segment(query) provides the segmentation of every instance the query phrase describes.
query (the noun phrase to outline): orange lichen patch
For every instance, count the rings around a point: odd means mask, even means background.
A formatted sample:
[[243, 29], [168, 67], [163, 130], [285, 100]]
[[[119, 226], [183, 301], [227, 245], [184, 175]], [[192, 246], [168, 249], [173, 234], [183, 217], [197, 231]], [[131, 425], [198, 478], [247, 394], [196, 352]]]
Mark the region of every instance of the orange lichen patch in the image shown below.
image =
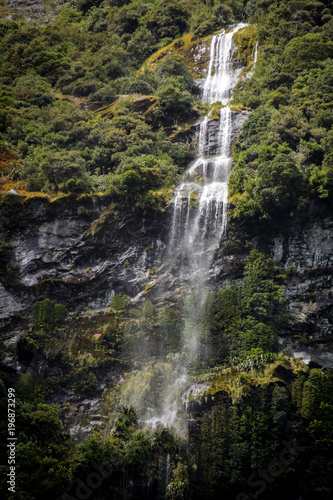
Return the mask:
[[0, 147], [0, 175], [7, 175], [15, 168], [21, 168], [22, 164], [17, 161], [18, 159], [17, 155], [12, 151], [8, 148], [6, 148]]
[[21, 181], [17, 183], [5, 177], [0, 178], [0, 196], [3, 196], [8, 192], [13, 189], [17, 194], [25, 197], [25, 199], [30, 198], [37, 197], [41, 197], [48, 198], [48, 195], [44, 193], [40, 192], [34, 192], [26, 191], [24, 188], [24, 183]]

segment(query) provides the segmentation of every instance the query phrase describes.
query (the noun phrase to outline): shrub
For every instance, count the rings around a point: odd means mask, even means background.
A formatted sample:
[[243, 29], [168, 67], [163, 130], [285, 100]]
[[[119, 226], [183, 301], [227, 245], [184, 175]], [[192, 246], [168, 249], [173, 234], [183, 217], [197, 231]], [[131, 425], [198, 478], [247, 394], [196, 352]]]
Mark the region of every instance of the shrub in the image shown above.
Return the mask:
[[188, 68], [185, 60], [182, 56], [176, 55], [172, 55], [167, 57], [157, 66], [156, 70], [156, 74], [160, 79], [165, 80], [170, 77], [176, 77], [180, 79], [179, 81], [185, 83], [186, 90], [191, 91], [193, 83], [193, 78]]
[[154, 89], [147, 83], [143, 80], [137, 79], [133, 80], [130, 80], [122, 86], [121, 93], [124, 94], [137, 94], [150, 95], [154, 93]]
[[32, 322], [30, 326], [32, 331], [42, 331], [47, 332], [54, 331], [58, 329], [63, 327], [66, 318], [68, 313], [65, 306], [61, 304], [57, 304], [55, 300], [51, 301], [50, 299], [45, 299], [35, 303], [32, 308]]
[[167, 37], [176, 38], [182, 35], [187, 28], [189, 15], [181, 4], [173, 0], [162, 0], [156, 9], [150, 10], [142, 20], [143, 25], [152, 33], [156, 42]]
[[125, 294], [115, 294], [112, 299], [110, 303], [110, 308], [116, 311], [121, 311], [119, 310], [126, 309], [131, 303], [131, 301], [129, 297]]
[[167, 124], [180, 121], [183, 122], [191, 116], [193, 111], [192, 106], [193, 99], [190, 93], [186, 91], [182, 91], [170, 84], [162, 88], [159, 92], [157, 107], [154, 111], [154, 115], [158, 120]]
[[89, 394], [96, 390], [98, 386], [98, 382], [97, 378], [95, 374], [91, 372], [85, 372], [81, 370], [79, 372], [75, 373], [72, 372], [72, 381], [73, 379], [72, 386], [73, 388], [82, 392], [86, 394]]

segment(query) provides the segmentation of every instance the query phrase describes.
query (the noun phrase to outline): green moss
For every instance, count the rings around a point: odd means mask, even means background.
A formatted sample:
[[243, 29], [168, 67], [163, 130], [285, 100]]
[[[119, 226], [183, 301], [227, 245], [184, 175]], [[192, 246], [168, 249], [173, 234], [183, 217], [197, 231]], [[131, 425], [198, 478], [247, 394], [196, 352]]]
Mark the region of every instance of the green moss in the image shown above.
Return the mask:
[[197, 208], [199, 203], [198, 192], [199, 191], [192, 191], [190, 195], [190, 207], [193, 208]]
[[116, 101], [110, 105], [107, 105], [97, 109], [95, 112], [104, 118], [112, 119], [117, 112], [124, 106], [131, 105], [134, 112], [143, 113], [145, 117], [153, 107], [157, 100], [157, 96], [145, 96], [137, 94], [132, 95], [119, 95]]
[[307, 366], [301, 360], [287, 357], [281, 353], [273, 363], [269, 363], [262, 369], [258, 370], [254, 369], [249, 372], [245, 372], [236, 367], [218, 367], [213, 371], [204, 373], [196, 377], [191, 378], [192, 382], [210, 384], [209, 389], [205, 390], [203, 394], [205, 397], [209, 396], [213, 396], [222, 391], [227, 392], [232, 398], [234, 403], [238, 401], [254, 387], [263, 387], [272, 384], [289, 384], [293, 381], [295, 377], [301, 374], [306, 374], [310, 371]]
[[234, 105], [230, 105], [230, 107], [231, 111], [238, 112], [251, 111], [251, 108], [246, 107], [240, 104], [232, 104]]
[[255, 48], [257, 36], [257, 29], [255, 25], [250, 25], [237, 31], [233, 36], [233, 40], [236, 45], [237, 49], [234, 55], [234, 60], [242, 60], [247, 70], [251, 69], [253, 65]]
[[[137, 76], [144, 74], [145, 71], [154, 71], [159, 63], [168, 56], [173, 55], [180, 55], [184, 57], [193, 76], [196, 79], [204, 78], [205, 74], [205, 70], [209, 59], [209, 49], [212, 35], [199, 39], [195, 39], [192, 33], [189, 33], [174, 41], [170, 44], [160, 49], [147, 59], [139, 71]], [[202, 54], [202, 48], [204, 48], [204, 54]]]

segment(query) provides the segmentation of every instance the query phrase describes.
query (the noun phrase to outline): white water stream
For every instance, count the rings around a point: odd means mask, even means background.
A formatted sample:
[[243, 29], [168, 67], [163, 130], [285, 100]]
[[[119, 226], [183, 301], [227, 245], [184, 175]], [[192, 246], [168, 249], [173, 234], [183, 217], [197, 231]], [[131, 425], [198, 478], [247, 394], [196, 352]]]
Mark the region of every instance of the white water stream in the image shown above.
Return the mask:
[[215, 252], [218, 248], [227, 225], [228, 187], [228, 179], [231, 161], [230, 156], [233, 131], [233, 114], [227, 105], [242, 70], [241, 64], [233, 61], [233, 53], [236, 48], [232, 39], [234, 34], [247, 25], [241, 24], [228, 32], [214, 35], [211, 42], [209, 67], [203, 89], [202, 100], [209, 104], [220, 103], [219, 119], [211, 120], [208, 115], [202, 119], [199, 125], [198, 142], [198, 158], [186, 172], [183, 183], [175, 190], [173, 202], [173, 211], [168, 254], [172, 263], [177, 263], [179, 279], [186, 279], [190, 289], [198, 288], [199, 292], [194, 314], [185, 318], [185, 328], [183, 334], [181, 350], [177, 361], [172, 364], [174, 375], [163, 392], [163, 401], [158, 411], [150, 408], [144, 419], [144, 423], [154, 427], [160, 423], [175, 427], [179, 433], [184, 433], [184, 419], [181, 415], [180, 406], [186, 412], [189, 398], [198, 397], [208, 388], [202, 384], [190, 384], [188, 376], [188, 367], [194, 366], [200, 353], [202, 333], [199, 323], [204, 311], [208, 295], [209, 268]]
[[231, 109], [227, 106], [242, 69], [241, 64], [236, 64], [232, 57], [235, 47], [232, 38], [235, 33], [247, 25], [241, 24], [225, 34], [214, 35], [211, 42], [209, 67], [203, 90], [202, 101], [211, 104], [219, 102], [224, 106], [220, 108], [219, 121], [209, 119], [209, 115], [204, 117], [199, 125], [198, 144], [199, 157], [188, 170], [186, 174], [186, 179], [175, 191], [169, 254], [173, 257], [178, 256], [183, 263], [191, 264], [191, 271], [200, 274], [205, 273], [211, 261], [212, 254], [218, 247], [227, 224], [228, 184], [230, 165], [231, 140], [233, 123]]

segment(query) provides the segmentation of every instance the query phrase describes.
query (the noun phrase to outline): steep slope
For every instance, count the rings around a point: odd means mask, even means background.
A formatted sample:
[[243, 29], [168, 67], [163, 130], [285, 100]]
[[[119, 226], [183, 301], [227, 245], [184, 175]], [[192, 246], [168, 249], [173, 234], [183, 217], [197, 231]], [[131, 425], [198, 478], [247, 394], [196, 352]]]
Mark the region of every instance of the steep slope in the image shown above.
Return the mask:
[[[6, 408], [7, 388], [14, 385], [17, 395], [17, 498], [79, 498], [84, 493], [92, 498], [181, 499], [253, 498], [324, 499], [331, 498], [332, 464], [332, 323], [331, 106], [332, 13], [330, 2], [295, 1], [205, 2], [112, 2], [99, 5], [81, 2], [77, 9], [66, 9], [49, 26], [33, 27], [15, 19], [3, 23], [2, 116], [4, 172], [1, 187], [1, 278], [2, 376], [0, 405]], [[218, 89], [223, 62], [242, 74], [229, 107]], [[220, 35], [221, 24], [249, 17], [254, 24]], [[228, 38], [233, 59], [223, 58], [223, 44]], [[117, 65], [118, 54], [129, 62], [125, 69]], [[75, 447], [63, 424], [80, 445]], [[227, 196], [227, 178], [229, 174], [229, 208]], [[184, 35], [191, 25], [195, 33]]]

